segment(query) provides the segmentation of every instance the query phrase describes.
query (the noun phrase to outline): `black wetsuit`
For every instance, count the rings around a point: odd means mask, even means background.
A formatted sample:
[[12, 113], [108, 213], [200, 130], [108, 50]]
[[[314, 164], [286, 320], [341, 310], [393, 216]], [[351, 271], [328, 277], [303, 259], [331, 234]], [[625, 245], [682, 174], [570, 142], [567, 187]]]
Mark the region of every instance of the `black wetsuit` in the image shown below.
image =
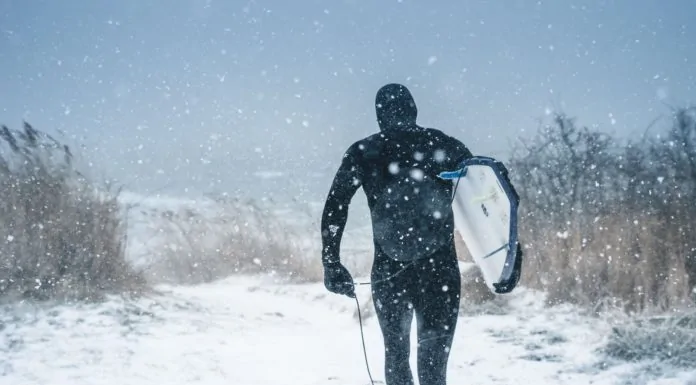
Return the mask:
[[341, 239], [348, 215], [348, 206], [357, 189], [363, 187], [371, 214], [375, 254], [371, 277], [373, 298], [385, 345], [385, 373], [387, 385], [405, 385], [413, 383], [409, 362], [411, 322], [415, 313], [418, 327], [418, 376], [421, 385], [445, 384], [447, 362], [457, 319], [460, 296], [460, 276], [453, 236], [454, 225], [451, 203], [453, 186], [451, 181], [438, 178], [439, 172], [457, 170], [460, 161], [472, 156], [467, 147], [458, 140], [436, 129], [419, 127], [416, 123], [417, 108], [409, 91], [403, 85], [389, 84], [378, 91], [375, 103], [380, 132], [358, 141], [349, 147], [336, 174], [325, 204], [321, 225], [323, 246], [322, 257], [325, 268], [325, 284], [332, 292], [354, 296], [351, 276], [340, 262], [339, 253]]

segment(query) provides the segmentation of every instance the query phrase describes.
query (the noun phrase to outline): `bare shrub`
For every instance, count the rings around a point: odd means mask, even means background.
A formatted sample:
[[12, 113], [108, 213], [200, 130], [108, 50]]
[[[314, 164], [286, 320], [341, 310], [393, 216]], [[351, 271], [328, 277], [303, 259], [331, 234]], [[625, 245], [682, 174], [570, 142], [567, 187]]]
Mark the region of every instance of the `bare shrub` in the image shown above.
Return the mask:
[[526, 246], [525, 273], [522, 278], [523, 284], [548, 291], [551, 302], [567, 301], [595, 307], [607, 301], [620, 300], [628, 312], [649, 309], [667, 309], [684, 304], [694, 284], [694, 273], [690, 269], [694, 248], [692, 238], [694, 207], [693, 203], [696, 173], [688, 173], [692, 157], [687, 146], [673, 144], [689, 142], [696, 152], [694, 136], [693, 120], [686, 119], [678, 113], [673, 126], [667, 137], [651, 141], [630, 142], [623, 146], [610, 136], [576, 125], [574, 121], [564, 115], [556, 115], [552, 124], [545, 127], [530, 141], [524, 141], [516, 148], [510, 161], [511, 176], [521, 198], [520, 215], [521, 239]]
[[72, 299], [95, 300], [107, 293], [135, 293], [145, 288], [143, 278], [125, 260], [125, 228], [122, 222], [121, 208], [115, 195], [92, 184], [74, 169], [69, 148], [25, 123], [23, 131], [15, 131], [3, 126], [0, 132], [0, 222], [0, 295], [6, 300], [30, 298], [35, 299]]
[[666, 135], [657, 137], [650, 142], [650, 159], [656, 170], [655, 175], [650, 179], [654, 197], [650, 200], [652, 211], [658, 213], [662, 221], [669, 224], [669, 238], [664, 240], [669, 243], [669, 248], [674, 253], [685, 259], [685, 267], [689, 277], [689, 288], [696, 288], [696, 227], [696, 222], [692, 219], [696, 217], [696, 176], [696, 108], [674, 110], [672, 124]]
[[156, 231], [161, 238], [161, 247], [156, 248], [153, 264], [148, 268], [148, 275], [152, 281], [161, 282], [193, 284], [212, 281], [236, 274], [269, 274], [289, 282], [315, 282], [323, 279], [323, 272], [319, 258], [311, 258], [313, 254], [307, 247], [304, 236], [295, 228], [280, 220], [270, 211], [250, 200], [245, 202], [215, 201], [216, 209], [213, 214], [182, 207], [179, 211], [154, 212]]

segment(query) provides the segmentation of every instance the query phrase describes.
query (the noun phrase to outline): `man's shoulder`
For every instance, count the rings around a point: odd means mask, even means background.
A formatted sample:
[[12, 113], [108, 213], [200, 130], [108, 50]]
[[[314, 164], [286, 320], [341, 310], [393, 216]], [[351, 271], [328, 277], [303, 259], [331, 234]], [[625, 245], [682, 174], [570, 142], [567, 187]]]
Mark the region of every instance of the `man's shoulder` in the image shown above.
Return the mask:
[[464, 159], [472, 157], [473, 155], [468, 146], [464, 144], [461, 140], [452, 135], [448, 134], [441, 130], [434, 128], [424, 128], [431, 133], [434, 143], [444, 151], [440, 153], [444, 155], [443, 161], [454, 166]]
[[452, 135], [447, 133], [440, 129], [432, 127], [423, 127], [422, 129], [426, 134], [439, 142], [444, 143], [451, 144], [457, 146], [462, 146], [464, 145], [459, 139]]
[[431, 127], [418, 127], [417, 129], [406, 131], [378, 132], [362, 138], [352, 143], [346, 151], [344, 156], [352, 158], [356, 161], [379, 158], [384, 151], [388, 151], [392, 147], [389, 143], [394, 140], [397, 143], [403, 140], [418, 142], [439, 148], [458, 157], [469, 153], [468, 147], [455, 137], [446, 133], [439, 129]]
[[346, 151], [346, 156], [362, 157], [366, 155], [380, 150], [385, 140], [385, 133], [376, 133], [371, 135], [367, 136], [356, 141], [351, 144]]

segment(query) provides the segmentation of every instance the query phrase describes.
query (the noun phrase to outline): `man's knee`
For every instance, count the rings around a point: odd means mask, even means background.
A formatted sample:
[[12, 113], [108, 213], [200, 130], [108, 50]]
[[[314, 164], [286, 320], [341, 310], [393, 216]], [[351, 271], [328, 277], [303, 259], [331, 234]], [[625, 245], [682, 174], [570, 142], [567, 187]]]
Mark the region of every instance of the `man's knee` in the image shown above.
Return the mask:
[[418, 340], [418, 347], [423, 349], [432, 350], [441, 350], [442, 353], [449, 353], [449, 350], [452, 344], [453, 332], [446, 327], [441, 330], [423, 330], [419, 333]]

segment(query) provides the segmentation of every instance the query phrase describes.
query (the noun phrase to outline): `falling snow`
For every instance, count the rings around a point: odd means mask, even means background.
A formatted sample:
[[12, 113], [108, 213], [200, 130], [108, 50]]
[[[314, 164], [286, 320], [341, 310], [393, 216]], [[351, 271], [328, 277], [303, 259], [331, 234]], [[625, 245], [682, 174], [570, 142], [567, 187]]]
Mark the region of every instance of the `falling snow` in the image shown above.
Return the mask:
[[399, 163], [393, 162], [389, 164], [389, 172], [392, 174], [398, 174], [400, 169], [400, 168], [398, 164]]
[[[6, 383], [302, 383], [366, 384], [352, 301], [326, 294], [319, 273], [321, 207], [326, 197], [369, 184], [370, 174], [351, 169], [343, 190], [330, 185], [350, 145], [375, 134], [389, 138], [376, 123], [374, 97], [378, 85], [393, 81], [408, 84], [418, 104], [418, 125], [436, 128], [462, 141], [474, 154], [497, 157], [508, 164], [522, 199], [520, 229], [532, 260], [522, 291], [504, 299], [501, 314], [462, 315], [450, 368], [454, 381], [474, 383], [655, 384], [696, 384], [696, 373], [684, 374], [657, 361], [654, 366], [608, 360], [589, 347], [600, 346], [612, 328], [566, 307], [546, 308], [531, 288], [552, 288], [545, 295], [571, 292], [575, 299], [603, 295], [672, 307], [687, 300], [694, 274], [688, 260], [693, 257], [694, 141], [693, 115], [677, 115], [694, 104], [696, 47], [695, 3], [656, 6], [647, 2], [435, 2], [397, 1], [375, 2], [232, 2], [201, 0], [189, 2], [131, 2], [126, 6], [101, 2], [75, 6], [54, 1], [42, 8], [20, 0], [0, 9], [0, 82], [3, 92], [0, 125], [14, 126], [25, 121], [48, 133], [83, 177], [123, 194], [126, 251], [131, 262], [158, 276], [162, 296], [125, 303], [115, 299], [101, 304], [60, 306], [49, 312], [26, 301], [8, 307], [0, 318], [1, 374]], [[58, 225], [78, 222], [52, 203], [31, 207], [24, 189], [42, 192], [35, 176], [22, 186], [6, 174], [13, 155], [37, 174], [47, 171], [28, 160], [6, 135], [0, 150], [0, 178], [4, 175], [0, 269], [26, 269], [20, 262], [27, 242], [48, 244], [53, 254], [83, 247], [27, 234], [59, 233]], [[402, 163], [380, 160], [378, 174], [386, 167], [398, 186], [373, 196], [389, 196], [391, 213], [422, 199], [437, 169], [457, 158], [431, 142], [428, 150], [416, 151], [395, 140], [395, 146], [405, 154]], [[365, 282], [374, 246], [368, 203], [359, 197], [338, 210], [351, 213], [349, 224], [329, 227], [330, 235], [345, 229], [341, 259]], [[261, 234], [274, 249], [237, 254], [264, 277], [242, 276], [238, 266], [234, 277], [212, 278], [218, 269], [198, 259], [212, 255], [221, 264], [242, 247], [230, 237]], [[149, 263], [165, 255], [174, 258], [172, 264], [212, 274], [205, 285], [186, 286], [166, 281]], [[381, 336], [374, 317], [366, 322], [369, 357], [376, 367], [382, 363]], [[307, 285], [277, 284], [286, 270], [301, 275], [291, 263], [301, 257], [316, 283]], [[543, 137], [560, 112], [573, 117], [579, 131]], [[50, 268], [40, 265], [41, 278], [25, 278], [28, 290], [50, 288]], [[423, 220], [441, 225], [450, 214], [437, 205], [422, 209]], [[364, 140], [358, 146], [361, 163], [376, 157]], [[288, 220], [271, 231], [256, 222], [276, 223], [275, 213]], [[234, 205], [234, 215], [226, 215], [216, 203]], [[9, 289], [7, 277], [0, 277], [0, 295]], [[279, 263], [270, 263], [263, 254], [280, 254]], [[14, 191], [22, 191], [20, 203], [8, 200]], [[302, 355], [285, 354], [298, 346], [306, 348]], [[341, 348], [326, 354], [326, 340]], [[591, 298], [592, 303], [611, 306], [605, 298]], [[557, 286], [569, 275], [574, 285]], [[41, 211], [52, 214], [30, 223]], [[228, 243], [208, 244], [221, 236]], [[368, 287], [358, 298], [368, 301]], [[573, 271], [553, 270], [568, 265]]]

